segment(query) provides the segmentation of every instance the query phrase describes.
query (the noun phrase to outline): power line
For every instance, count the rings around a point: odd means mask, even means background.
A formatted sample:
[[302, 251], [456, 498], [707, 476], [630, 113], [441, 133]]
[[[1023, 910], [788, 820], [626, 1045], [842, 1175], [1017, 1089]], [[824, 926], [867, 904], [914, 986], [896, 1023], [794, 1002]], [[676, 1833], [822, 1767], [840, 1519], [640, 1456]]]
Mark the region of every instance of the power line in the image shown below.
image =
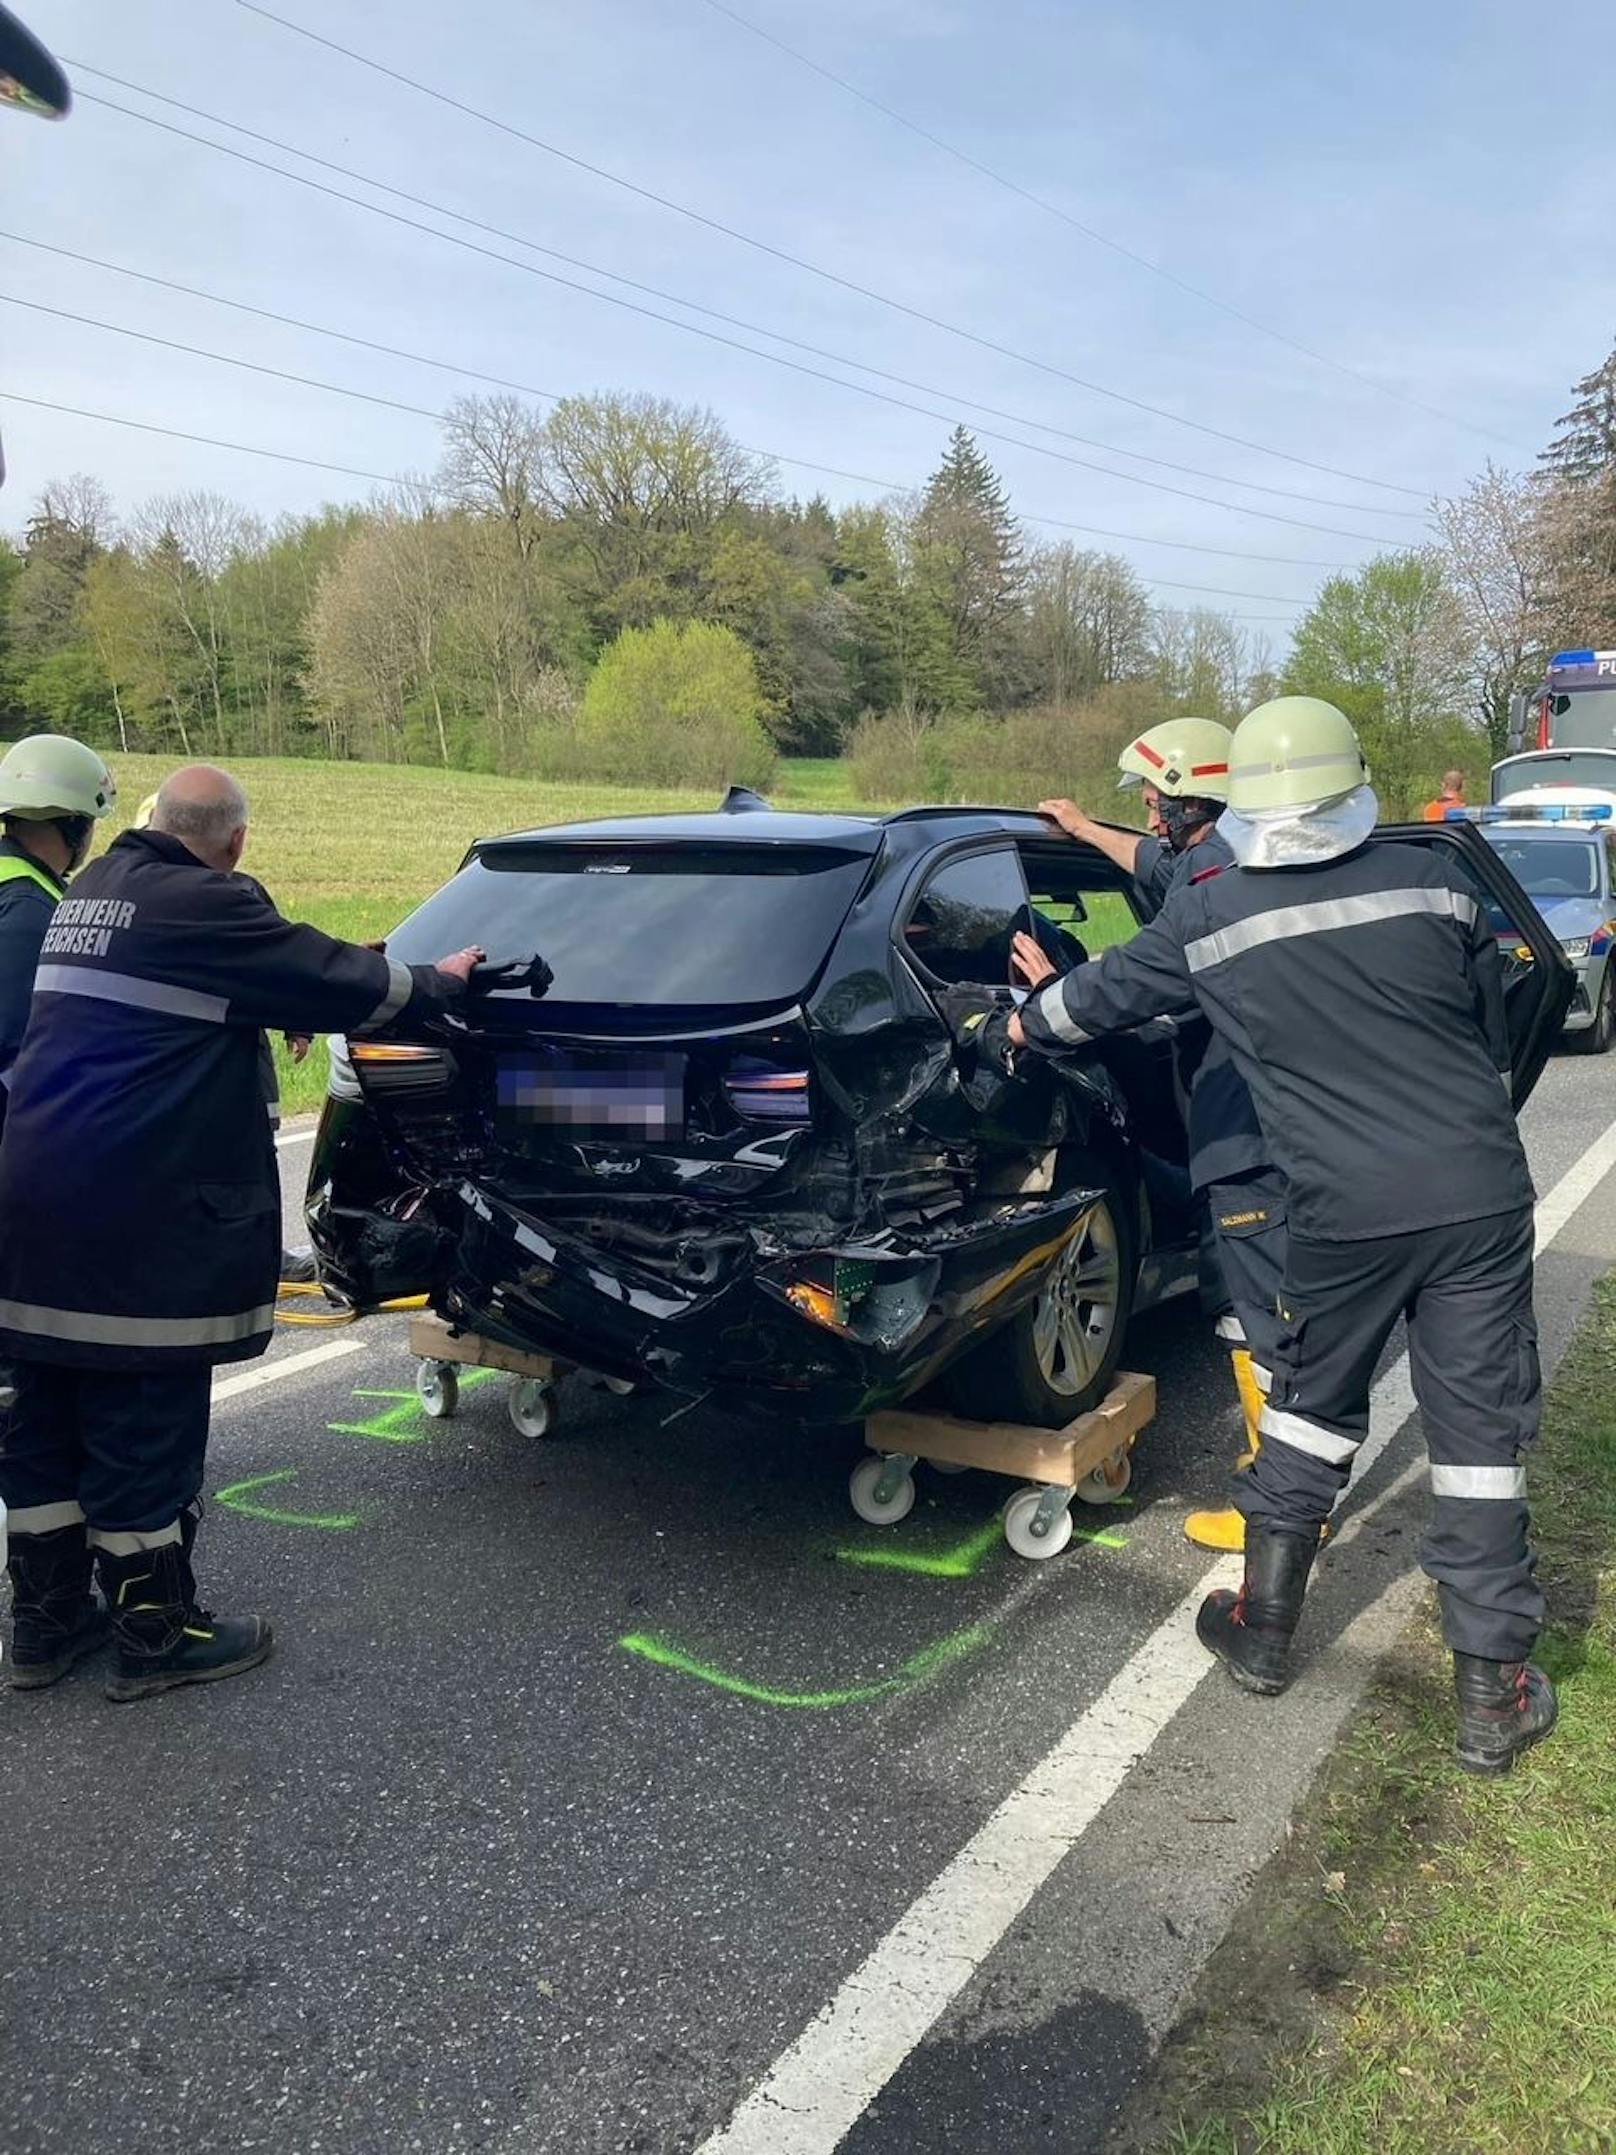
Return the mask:
[[[308, 175], [293, 172], [227, 144], [216, 142], [153, 115], [136, 111], [113, 100], [80, 91], [80, 102], [101, 107], [427, 236], [591, 298], [780, 367], [944, 424], [958, 423], [956, 416], [772, 353], [586, 285], [344, 192]], [[1406, 543], [1398, 538], [1326, 526], [1277, 512], [1224, 501], [1137, 474], [1124, 472], [979, 424], [973, 430], [985, 438], [1111, 478], [1220, 510], [1364, 544], [1395, 547]]]
[[153, 434], [371, 481], [390, 487], [408, 486], [407, 480], [291, 453], [199, 434], [164, 425], [82, 408], [0, 387], [0, 400]]
[[[0, 239], [260, 319], [547, 402], [561, 401], [561, 393], [385, 343], [129, 267], [62, 246], [0, 229]], [[1293, 556], [1275, 556], [1093, 526], [1063, 519], [1027, 514], [1021, 520], [1088, 536], [1269, 565], [1343, 571], [1352, 565]], [[889, 492], [904, 492], [904, 483], [823, 464], [769, 449], [739, 444], [747, 452], [781, 464]], [[417, 407], [399, 406], [412, 413]], [[301, 383], [304, 377], [286, 376]]]
[[1514, 446], [1494, 431], [1435, 406], [1364, 373], [1328, 353], [1321, 352], [1183, 278], [952, 143], [813, 58], [721, 0], [703, 0], [709, 8], [982, 177], [1059, 220], [1088, 239], [1226, 316], [1368, 389], [1488, 440]]
[[[391, 488], [408, 489], [415, 481], [260, 446], [203, 435], [166, 425], [88, 409], [0, 388], [0, 403], [10, 402], [92, 421], [376, 482]], [[1240, 592], [1152, 578], [1148, 580], [1162, 588], [1300, 607], [1309, 601], [1283, 595]], [[280, 371], [255, 366], [252, 362], [228, 359], [206, 350], [131, 331], [121, 331], [118, 325], [98, 322], [86, 317], [66, 317], [89, 325], [132, 335], [204, 358], [272, 373]], [[344, 395], [362, 394], [308, 378], [288, 375], [281, 377]], [[56, 313], [63, 311], [41, 306], [38, 311]], [[397, 405], [398, 410], [415, 411], [416, 407]], [[15, 304], [32, 305], [37, 303], [11, 301]]]
[[517, 126], [272, 11], [255, 0], [235, 0], [239, 7], [307, 40], [609, 184], [831, 284], [1004, 357], [1150, 415], [1243, 448], [1375, 489], [1424, 498], [1431, 491], [1370, 478], [1294, 455], [1196, 421], [1082, 377], [843, 276], [571, 153]]
[[[1422, 522], [1424, 512], [1349, 502], [1213, 472], [1115, 445], [957, 392], [914, 379], [710, 307], [536, 241], [234, 121], [99, 68], [73, 63], [75, 69], [316, 167], [489, 236], [712, 320], [905, 388], [1042, 433], [1188, 477], [1295, 502], [1356, 513], [1385, 515]], [[112, 101], [91, 96], [88, 101], [155, 125], [162, 124]], [[557, 278], [565, 286], [617, 305], [613, 297]], [[241, 155], [226, 145], [208, 142], [206, 146], [226, 155]], [[773, 353], [754, 354], [773, 364], [788, 364]], [[676, 322], [671, 325], [693, 334], [704, 334], [691, 324]], [[201, 142], [205, 139], [175, 129], [185, 139]], [[840, 385], [868, 395], [861, 384]], [[301, 175], [282, 172], [283, 177], [300, 181]], [[360, 202], [361, 207], [372, 211], [376, 205]], [[653, 312], [651, 318], [662, 321], [669, 319]], [[355, 199], [337, 192], [338, 200]], [[752, 347], [734, 346], [746, 353]]]

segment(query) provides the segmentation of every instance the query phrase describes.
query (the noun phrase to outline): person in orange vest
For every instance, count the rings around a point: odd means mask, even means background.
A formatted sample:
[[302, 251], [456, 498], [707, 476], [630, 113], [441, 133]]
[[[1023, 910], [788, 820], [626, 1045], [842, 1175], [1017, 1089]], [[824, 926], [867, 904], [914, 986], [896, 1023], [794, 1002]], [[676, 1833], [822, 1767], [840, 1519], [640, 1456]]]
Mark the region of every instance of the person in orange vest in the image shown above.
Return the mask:
[[1450, 810], [1461, 809], [1466, 806], [1464, 774], [1456, 769], [1444, 773], [1439, 795], [1424, 806], [1423, 819], [1434, 822], [1445, 820]]

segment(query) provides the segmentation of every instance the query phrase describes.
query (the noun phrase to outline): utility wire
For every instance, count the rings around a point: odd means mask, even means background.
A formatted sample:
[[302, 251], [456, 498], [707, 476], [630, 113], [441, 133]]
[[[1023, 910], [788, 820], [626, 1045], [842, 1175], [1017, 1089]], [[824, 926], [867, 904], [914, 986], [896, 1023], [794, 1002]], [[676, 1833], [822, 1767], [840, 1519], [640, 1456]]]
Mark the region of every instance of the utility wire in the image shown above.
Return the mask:
[[[7, 402], [151, 434], [372, 481], [393, 489], [408, 489], [418, 482], [394, 475], [387, 475], [291, 453], [238, 442], [28, 395], [0, 387], [0, 404]], [[1217, 596], [1235, 597], [1296, 607], [1309, 603], [1305, 600], [1266, 594], [1249, 594], [1152, 578], [1148, 581], [1163, 588]], [[1278, 616], [1239, 617], [1279, 625], [1287, 625]], [[333, 385], [312, 381], [307, 386], [330, 389]], [[196, 356], [215, 358], [221, 356], [198, 350]], [[249, 362], [225, 362], [244, 365]]]
[[199, 434], [156, 423], [147, 422], [23, 394], [8, 388], [0, 388], [0, 400], [89, 420], [106, 423], [172, 439], [176, 439], [367, 480], [395, 488], [408, 486], [411, 482], [399, 478], [291, 453]]
[[277, 26], [586, 173], [763, 254], [915, 320], [1095, 394], [1175, 424], [1249, 450], [1376, 489], [1427, 499], [1431, 490], [1373, 479], [1294, 455], [1208, 425], [1089, 380], [834, 272], [591, 162], [361, 52], [341, 44], [252, 0], [236, 0], [237, 5]]
[[1512, 446], [1497, 432], [1433, 405], [1377, 379], [1267, 323], [1181, 277], [944, 138], [805, 53], [722, 0], [703, 0], [704, 5], [860, 102], [994, 184], [1057, 219], [1091, 241], [1252, 330], [1370, 390], [1486, 439]]
[[[635, 302], [596, 289], [355, 196], [169, 122], [81, 90], [80, 101], [102, 107], [443, 242], [608, 304], [792, 371], [943, 424], [958, 423], [956, 416], [748, 345], [739, 340], [666, 315]], [[1323, 525], [1277, 512], [1228, 502], [1079, 457], [980, 424], [973, 430], [983, 437], [1110, 478], [1208, 506], [1227, 514], [1237, 514], [1365, 544], [1398, 547], [1406, 540]]]
[[[1226, 475], [1129, 449], [882, 368], [724, 312], [577, 257], [226, 118], [95, 67], [73, 63], [75, 70], [116, 86], [418, 208], [643, 295], [907, 389], [1064, 440], [1184, 476], [1303, 504], [1423, 522], [1424, 512], [1342, 500]], [[90, 98], [129, 116], [146, 118], [112, 102]], [[690, 323], [673, 324], [689, 333], [701, 334]], [[781, 364], [777, 354], [759, 353], [771, 363]], [[209, 147], [232, 155], [227, 145], [210, 143]], [[611, 294], [590, 293], [610, 301]]]
[[[560, 402], [562, 394], [296, 317], [0, 228], [0, 239], [250, 316], [546, 402]], [[1028, 514], [1021, 520], [1124, 543], [1154, 546], [1270, 565], [1346, 572], [1353, 565], [1294, 556], [1276, 556], [1085, 525], [1067, 520]], [[893, 493], [905, 491], [905, 483], [829, 466], [774, 450], [739, 444], [747, 453], [795, 468]]]

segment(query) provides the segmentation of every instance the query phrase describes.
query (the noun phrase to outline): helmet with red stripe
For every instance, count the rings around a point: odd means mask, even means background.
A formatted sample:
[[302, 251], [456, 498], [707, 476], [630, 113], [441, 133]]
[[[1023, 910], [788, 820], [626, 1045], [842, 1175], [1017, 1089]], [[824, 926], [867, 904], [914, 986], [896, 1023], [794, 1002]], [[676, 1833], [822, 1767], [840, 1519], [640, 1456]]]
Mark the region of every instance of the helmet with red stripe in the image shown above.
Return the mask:
[[1141, 734], [1124, 749], [1118, 759], [1122, 788], [1148, 784], [1169, 799], [1187, 798], [1223, 802], [1228, 797], [1230, 729], [1214, 721], [1191, 716], [1164, 721]]

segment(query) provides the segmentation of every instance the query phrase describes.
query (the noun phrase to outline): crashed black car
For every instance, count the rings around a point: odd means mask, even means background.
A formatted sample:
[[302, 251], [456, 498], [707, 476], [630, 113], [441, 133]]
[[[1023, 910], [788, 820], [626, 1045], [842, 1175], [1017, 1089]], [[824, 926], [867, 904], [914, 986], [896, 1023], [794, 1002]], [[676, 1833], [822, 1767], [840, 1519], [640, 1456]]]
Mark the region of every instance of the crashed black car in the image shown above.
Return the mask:
[[[417, 963], [475, 940], [497, 964], [542, 953], [554, 977], [543, 999], [504, 979], [428, 1036], [334, 1045], [332, 1086], [311, 1165], [308, 1217], [326, 1283], [361, 1305], [419, 1292], [457, 1326], [610, 1377], [827, 1422], [851, 1420], [938, 1383], [957, 1412], [1059, 1426], [1105, 1393], [1130, 1315], [1194, 1284], [1197, 1268], [1178, 1067], [1180, 1030], [1169, 1022], [1088, 1046], [1059, 1062], [1025, 1055], [1013, 1080], [958, 1045], [944, 1012], [964, 984], [1011, 997], [1011, 937], [1030, 928], [1062, 969], [1130, 928], [1138, 912], [1129, 878], [1031, 813], [922, 808], [882, 818], [780, 813], [741, 793], [716, 812], [580, 824], [479, 841], [458, 874], [389, 938], [390, 953]], [[1508, 878], [1473, 832], [1425, 825], [1408, 835], [1485, 857], [1472, 872]]]

